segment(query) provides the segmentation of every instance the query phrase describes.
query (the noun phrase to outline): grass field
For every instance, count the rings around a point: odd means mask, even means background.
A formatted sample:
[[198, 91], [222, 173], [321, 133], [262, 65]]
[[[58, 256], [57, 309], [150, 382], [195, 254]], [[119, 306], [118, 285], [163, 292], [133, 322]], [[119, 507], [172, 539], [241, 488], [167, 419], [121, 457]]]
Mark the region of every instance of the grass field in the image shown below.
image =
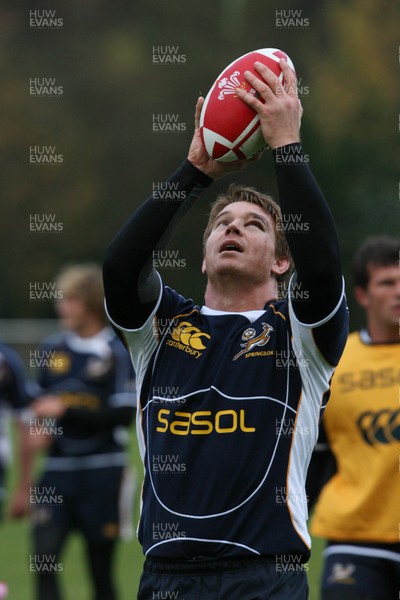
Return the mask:
[[[29, 525], [28, 520], [18, 521], [11, 521], [6, 519], [0, 527], [0, 581], [6, 582], [9, 587], [9, 594], [6, 600], [34, 600], [33, 590], [35, 574], [30, 572], [29, 559], [31, 551]], [[84, 554], [84, 549], [79, 536], [72, 535], [60, 560], [62, 567], [60, 579], [64, 592], [64, 600], [90, 600], [91, 598]], [[136, 593], [143, 562], [142, 552], [138, 543], [135, 539], [128, 542], [120, 542], [116, 558], [115, 571], [120, 600], [136, 600]], [[314, 540], [312, 557], [309, 564], [309, 570], [310, 600], [318, 600], [318, 584], [320, 569], [322, 543], [318, 540]], [[136, 443], [134, 438], [131, 442], [131, 460], [141, 474], [141, 466]], [[12, 467], [9, 474], [9, 488], [11, 492], [15, 484], [15, 472]]]

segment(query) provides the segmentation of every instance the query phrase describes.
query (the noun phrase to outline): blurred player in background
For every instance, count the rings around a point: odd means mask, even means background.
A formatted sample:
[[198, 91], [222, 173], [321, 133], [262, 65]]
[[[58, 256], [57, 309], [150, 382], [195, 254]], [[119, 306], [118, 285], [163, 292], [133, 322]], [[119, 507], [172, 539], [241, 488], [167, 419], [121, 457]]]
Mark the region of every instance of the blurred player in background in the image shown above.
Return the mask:
[[[9, 421], [14, 417], [18, 430], [18, 450], [17, 463], [18, 483], [11, 504], [10, 512], [12, 516], [25, 514], [29, 503], [29, 490], [31, 479], [32, 458], [29, 447], [29, 427], [24, 423], [23, 414], [28, 402], [28, 389], [25, 367], [22, 360], [16, 351], [7, 345], [0, 342], [0, 522], [3, 518], [7, 496], [6, 487], [7, 468], [12, 458]], [[0, 598], [6, 598], [8, 594], [8, 588], [7, 583], [1, 581], [5, 575], [0, 564]]]
[[7, 466], [11, 458], [11, 446], [9, 434], [10, 417], [14, 417], [17, 423], [19, 439], [18, 458], [18, 482], [12, 504], [11, 513], [25, 513], [28, 493], [31, 480], [31, 473], [32, 459], [29, 450], [29, 429], [22, 417], [25, 409], [29, 402], [26, 371], [23, 362], [18, 353], [7, 345], [0, 343], [0, 519], [2, 518], [6, 496], [6, 474]]
[[[120, 504], [127, 458], [124, 448], [127, 433], [126, 429], [133, 421], [135, 410], [134, 376], [128, 353], [106, 322], [101, 270], [97, 265], [83, 264], [68, 267], [60, 273], [57, 282], [60, 298], [57, 302], [56, 309], [65, 331], [45, 341], [42, 348], [43, 363], [38, 380], [40, 394], [31, 406], [38, 431], [48, 436], [48, 457], [45, 462], [44, 472], [31, 495], [34, 545], [34, 556], [56, 565], [60, 563], [60, 554], [67, 537], [72, 530], [78, 530], [85, 539], [87, 556], [96, 600], [113, 600], [117, 598], [112, 576], [112, 565], [115, 543], [120, 534]], [[37, 568], [37, 600], [58, 600], [61, 596], [57, 576], [57, 570]]]
[[[154, 252], [165, 246], [177, 221], [212, 181], [245, 164], [222, 164], [209, 158], [200, 138], [199, 119], [204, 99], [200, 98], [196, 106], [195, 131], [187, 158], [165, 185], [180, 193], [171, 202], [152, 196], [137, 209], [108, 248], [104, 269], [108, 312], [130, 350], [137, 375], [140, 403], [138, 434], [145, 471], [139, 538], [146, 556], [138, 597], [142, 600], [171, 596], [188, 600], [303, 600], [309, 597], [305, 567], [311, 546], [306, 524], [305, 479], [308, 463], [317, 438], [320, 409], [329, 396], [329, 382], [347, 338], [347, 312], [341, 273], [339, 248], [333, 217], [308, 165], [300, 144], [301, 109], [294, 74], [283, 60], [284, 88], [270, 70], [255, 62], [259, 77], [247, 73], [247, 80], [264, 102], [238, 88], [235, 93], [259, 114], [262, 132], [275, 164], [282, 212], [271, 198], [243, 185], [231, 187], [214, 203], [204, 238], [203, 272], [208, 278], [202, 309], [164, 284], [153, 263]], [[283, 232], [282, 218], [300, 217], [307, 225], [307, 234]], [[287, 299], [278, 300], [278, 285], [290, 270], [292, 254], [296, 269]], [[285, 506], [277, 507], [277, 490], [284, 490]], [[307, 302], [292, 290], [307, 291]]]
[[386, 237], [375, 237], [367, 240], [355, 254], [353, 262], [353, 275], [355, 299], [365, 311], [367, 327], [350, 335], [332, 383], [332, 396], [322, 422], [321, 436], [311, 463], [308, 477], [310, 501], [314, 501], [321, 483], [334, 474], [322, 490], [316, 506], [311, 529], [313, 534], [328, 540], [322, 582], [322, 600], [393, 600], [399, 598], [400, 584], [400, 548], [399, 539], [400, 505], [399, 457], [400, 453], [400, 411], [399, 400], [400, 378], [400, 270], [399, 266], [400, 240]]

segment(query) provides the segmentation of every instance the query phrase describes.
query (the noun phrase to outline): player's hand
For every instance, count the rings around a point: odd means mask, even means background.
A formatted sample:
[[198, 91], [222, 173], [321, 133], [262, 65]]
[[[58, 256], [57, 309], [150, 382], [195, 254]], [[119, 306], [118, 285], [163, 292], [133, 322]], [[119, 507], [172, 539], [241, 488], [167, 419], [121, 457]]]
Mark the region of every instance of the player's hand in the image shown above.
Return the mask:
[[40, 397], [36, 400], [30, 405], [30, 409], [35, 413], [36, 417], [41, 418], [59, 418], [65, 413], [66, 407], [62, 400], [59, 396], [55, 395], [46, 395]]
[[10, 518], [15, 519], [22, 518], [30, 514], [31, 510], [30, 503], [30, 495], [29, 488], [23, 487], [19, 487], [16, 491], [10, 502], [10, 505], [8, 510]]
[[[210, 158], [205, 148], [201, 138], [200, 129], [200, 116], [202, 107], [204, 103], [204, 98], [200, 96], [197, 101], [195, 115], [195, 129], [187, 158], [191, 163], [201, 171], [210, 177], [215, 180], [220, 178], [227, 174], [241, 169], [254, 159], [248, 160], [243, 160], [227, 163], [222, 163]], [[258, 155], [255, 159], [259, 159]]]
[[253, 95], [240, 88], [236, 89], [236, 94], [259, 114], [263, 136], [268, 146], [272, 149], [300, 141], [300, 132], [301, 118], [303, 111], [297, 92], [297, 80], [294, 73], [285, 60], [281, 59], [279, 64], [282, 70], [285, 83], [283, 85], [271, 70], [260, 62], [255, 62], [255, 68], [261, 77], [256, 76], [249, 71], [245, 71], [245, 78], [261, 97], [263, 102]]

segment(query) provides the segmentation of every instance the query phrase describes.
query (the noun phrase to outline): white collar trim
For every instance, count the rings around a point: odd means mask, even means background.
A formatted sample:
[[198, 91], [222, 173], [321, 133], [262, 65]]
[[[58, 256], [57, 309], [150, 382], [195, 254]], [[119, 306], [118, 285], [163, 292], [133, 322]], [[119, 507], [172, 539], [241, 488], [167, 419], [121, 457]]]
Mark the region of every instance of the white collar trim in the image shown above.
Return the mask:
[[248, 319], [251, 323], [257, 320], [266, 310], [257, 310], [237, 312], [231, 311], [224, 311], [220, 310], [212, 309], [206, 306], [202, 306], [200, 313], [209, 316], [218, 316], [235, 315], [239, 315], [243, 316]]

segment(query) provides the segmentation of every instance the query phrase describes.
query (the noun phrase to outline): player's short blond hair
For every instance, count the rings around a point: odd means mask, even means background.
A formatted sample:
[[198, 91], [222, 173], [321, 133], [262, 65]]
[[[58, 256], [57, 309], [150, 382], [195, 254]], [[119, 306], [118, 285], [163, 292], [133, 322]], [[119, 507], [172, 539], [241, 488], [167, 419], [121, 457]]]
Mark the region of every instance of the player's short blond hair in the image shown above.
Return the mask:
[[104, 291], [102, 273], [101, 267], [95, 263], [85, 263], [65, 266], [59, 273], [56, 279], [56, 289], [61, 292], [62, 297], [72, 297], [77, 298], [83, 302], [89, 310], [98, 316], [105, 324], [107, 320], [104, 308]]
[[293, 263], [289, 248], [284, 233], [284, 229], [282, 225], [282, 216], [280, 207], [273, 199], [270, 195], [265, 194], [258, 192], [255, 188], [243, 186], [231, 183], [226, 192], [218, 196], [211, 208], [208, 221], [203, 238], [203, 250], [205, 254], [205, 247], [219, 213], [231, 203], [242, 201], [248, 202], [256, 205], [262, 208], [265, 212], [271, 216], [275, 224], [276, 240], [275, 251], [277, 259], [287, 258], [290, 263], [289, 269], [283, 274], [277, 276], [277, 281], [288, 281], [293, 268]]

